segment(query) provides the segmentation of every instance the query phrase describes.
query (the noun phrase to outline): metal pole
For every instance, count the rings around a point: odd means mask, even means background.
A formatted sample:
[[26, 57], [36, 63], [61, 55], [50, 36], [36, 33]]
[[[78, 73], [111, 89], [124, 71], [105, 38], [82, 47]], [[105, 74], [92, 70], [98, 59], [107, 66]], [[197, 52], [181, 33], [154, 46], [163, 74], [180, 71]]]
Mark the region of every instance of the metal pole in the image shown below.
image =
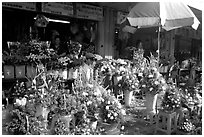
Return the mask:
[[158, 67], [159, 69], [159, 65], [160, 51], [160, 39], [161, 25], [161, 21], [160, 19], [159, 24], [158, 37]]

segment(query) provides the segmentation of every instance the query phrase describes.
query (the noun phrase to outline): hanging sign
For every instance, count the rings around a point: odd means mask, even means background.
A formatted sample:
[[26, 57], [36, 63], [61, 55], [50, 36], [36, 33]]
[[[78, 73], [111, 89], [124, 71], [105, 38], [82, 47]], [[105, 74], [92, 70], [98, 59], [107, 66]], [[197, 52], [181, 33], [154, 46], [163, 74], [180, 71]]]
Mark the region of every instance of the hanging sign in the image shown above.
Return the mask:
[[121, 23], [125, 18], [128, 14], [129, 13], [126, 13], [118, 11], [117, 14], [117, 24], [121, 24]]
[[5, 7], [7, 7], [14, 8], [27, 10], [36, 11], [36, 2], [2, 2], [2, 6]]
[[42, 12], [51, 13], [61, 15], [69, 16], [73, 16], [73, 4], [70, 2], [43, 2], [42, 5]]
[[77, 3], [76, 6], [76, 17], [81, 18], [93, 20], [102, 21], [103, 19], [103, 8], [95, 6], [85, 4]]

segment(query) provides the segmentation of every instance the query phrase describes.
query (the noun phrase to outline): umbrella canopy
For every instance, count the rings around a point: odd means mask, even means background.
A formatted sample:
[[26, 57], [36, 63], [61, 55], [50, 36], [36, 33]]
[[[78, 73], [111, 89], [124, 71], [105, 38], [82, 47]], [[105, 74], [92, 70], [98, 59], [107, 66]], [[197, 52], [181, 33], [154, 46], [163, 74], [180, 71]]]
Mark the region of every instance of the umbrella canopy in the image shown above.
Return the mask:
[[195, 29], [197, 29], [200, 23], [199, 21], [191, 10], [186, 4], [179, 2], [138, 2], [130, 11], [125, 20], [122, 21], [122, 23], [128, 21], [129, 25], [134, 27], [143, 28], [151, 27], [155, 26], [159, 26], [158, 41], [158, 61], [159, 63], [160, 51], [159, 53], [160, 45], [160, 36], [161, 28], [162, 28], [168, 31], [173, 29], [180, 28], [186, 26], [191, 26]]
[[166, 30], [168, 31], [174, 29], [186, 26], [192, 26], [196, 30], [200, 23], [199, 21], [191, 10], [186, 4], [179, 2], [139, 2], [131, 9], [127, 17], [126, 17], [131, 26], [142, 28], [145, 27], [159, 26], [160, 25]]

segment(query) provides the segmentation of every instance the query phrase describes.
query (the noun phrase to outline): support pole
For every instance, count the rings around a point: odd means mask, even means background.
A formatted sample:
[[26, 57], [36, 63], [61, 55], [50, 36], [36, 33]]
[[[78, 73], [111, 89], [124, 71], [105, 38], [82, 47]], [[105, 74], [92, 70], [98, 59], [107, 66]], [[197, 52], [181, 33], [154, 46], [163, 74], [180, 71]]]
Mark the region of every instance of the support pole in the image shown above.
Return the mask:
[[160, 55], [160, 39], [161, 27], [162, 27], [161, 24], [161, 19], [159, 22], [159, 26], [158, 30], [159, 28], [158, 33], [158, 67], [159, 69], [159, 65]]

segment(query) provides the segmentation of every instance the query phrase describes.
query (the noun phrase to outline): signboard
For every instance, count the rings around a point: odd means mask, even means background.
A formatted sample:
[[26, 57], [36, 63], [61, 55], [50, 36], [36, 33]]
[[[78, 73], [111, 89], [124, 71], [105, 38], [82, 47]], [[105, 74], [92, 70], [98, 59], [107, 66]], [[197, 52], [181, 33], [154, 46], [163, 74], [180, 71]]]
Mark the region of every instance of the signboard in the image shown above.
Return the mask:
[[95, 6], [85, 4], [77, 3], [76, 6], [76, 17], [79, 18], [94, 20], [101, 21], [103, 20], [103, 8]]
[[55, 14], [69, 16], [73, 16], [73, 4], [70, 2], [43, 2], [42, 5], [42, 12], [50, 13]]
[[117, 14], [117, 24], [121, 24], [121, 23], [125, 18], [128, 14], [129, 13], [126, 13], [118, 11]]
[[27, 10], [36, 11], [36, 2], [2, 2], [2, 6], [5, 7], [9, 7], [14, 8]]

